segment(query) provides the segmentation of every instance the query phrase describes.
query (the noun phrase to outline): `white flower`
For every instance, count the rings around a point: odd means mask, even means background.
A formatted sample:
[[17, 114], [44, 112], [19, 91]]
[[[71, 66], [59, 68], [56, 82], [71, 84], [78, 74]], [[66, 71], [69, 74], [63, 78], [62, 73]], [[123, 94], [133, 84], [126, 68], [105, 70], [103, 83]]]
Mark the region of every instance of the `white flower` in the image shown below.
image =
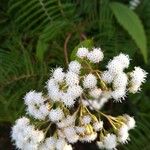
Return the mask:
[[134, 118], [129, 116], [130, 115], [124, 115], [124, 116], [126, 119], [126, 125], [128, 126], [128, 130], [133, 129], [135, 126], [135, 122]]
[[79, 140], [82, 142], [90, 142], [94, 141], [97, 137], [97, 133], [95, 132], [91, 133], [93, 134], [84, 135], [82, 138], [81, 136]]
[[76, 131], [78, 134], [82, 134], [86, 131], [84, 126], [76, 126]]
[[134, 10], [140, 3], [140, 0], [130, 0], [129, 5], [130, 9]]
[[112, 149], [116, 148], [117, 144], [117, 139], [115, 134], [107, 134], [104, 138], [104, 147], [107, 149]]
[[44, 98], [42, 97], [42, 93], [41, 92], [31, 91], [27, 93], [24, 98], [26, 106], [27, 105], [29, 105], [34, 103], [39, 104], [43, 103], [44, 102]]
[[80, 84], [79, 83], [79, 78], [78, 74], [77, 74], [73, 72], [70, 71], [66, 73], [66, 81], [67, 85], [71, 86], [76, 85]]
[[58, 122], [57, 125], [59, 128], [65, 128], [65, 127], [73, 125], [75, 122], [75, 118], [76, 120], [75, 115], [70, 116], [69, 114], [67, 117], [62, 120], [60, 121], [62, 122]]
[[116, 102], [122, 101], [121, 100], [122, 98], [123, 100], [126, 95], [126, 89], [122, 88], [117, 88], [119, 89], [115, 89], [111, 94], [112, 98], [114, 98]]
[[68, 94], [72, 96], [73, 99], [75, 99], [79, 97], [82, 93], [83, 91], [82, 87], [78, 85], [73, 85], [75, 86], [70, 86], [67, 91]]
[[29, 124], [29, 120], [27, 118], [23, 117], [23, 118], [18, 119], [12, 129], [12, 139], [15, 143], [16, 147], [20, 149], [27, 149], [32, 148], [33, 150], [37, 148], [39, 145], [44, 139], [44, 135], [43, 131], [37, 130], [35, 130], [34, 126], [33, 126]]
[[54, 79], [49, 79], [51, 80], [48, 80], [47, 84], [48, 94], [52, 101], [59, 101], [60, 100], [60, 96], [61, 96], [59, 91], [59, 87], [57, 83], [56, 83]]
[[79, 137], [76, 133], [76, 131], [74, 127], [72, 126], [64, 128], [64, 130], [63, 130], [66, 137], [69, 143], [76, 143], [78, 141]]
[[132, 78], [132, 82], [134, 82], [138, 84], [144, 83], [145, 81], [145, 77], [146, 79], [147, 74], [144, 70], [139, 67], [134, 67], [135, 70], [130, 74], [131, 78]]
[[90, 104], [92, 107], [89, 108], [93, 109], [96, 109], [97, 110], [101, 109], [104, 105], [104, 104], [108, 102], [109, 98], [111, 98], [111, 92], [107, 91], [109, 92], [102, 92], [102, 96], [99, 100], [97, 99], [92, 100], [88, 100]]
[[48, 114], [48, 108], [44, 102], [45, 101], [42, 95], [42, 93], [38, 93], [34, 91], [29, 91], [31, 92], [27, 93], [24, 99], [25, 99], [25, 103], [27, 106], [27, 112], [28, 114], [33, 116], [33, 117], [37, 119], [44, 120], [45, 118]]
[[77, 56], [80, 58], [83, 58], [87, 56], [88, 52], [89, 52], [87, 48], [83, 47], [82, 47], [80, 48], [79, 48], [77, 52]]
[[63, 150], [64, 148], [67, 143], [66, 142], [63, 138], [59, 138], [58, 140], [57, 138], [56, 145], [56, 150]]
[[94, 48], [93, 50], [88, 53], [87, 57], [90, 61], [94, 63], [98, 63], [103, 60], [104, 55], [100, 48]]
[[93, 125], [93, 127], [95, 131], [100, 131], [103, 127], [103, 121], [98, 121], [100, 122], [95, 122]]
[[102, 74], [102, 80], [107, 83], [111, 83], [112, 82], [114, 78], [114, 74], [109, 71], [104, 71]]
[[55, 88], [54, 88], [50, 90], [49, 89], [48, 94], [51, 100], [55, 102], [56, 101], [60, 101], [61, 95], [59, 91], [59, 89]]
[[59, 108], [55, 108], [57, 109], [51, 109], [50, 113], [49, 114], [49, 118], [52, 122], [56, 122], [62, 120], [63, 116], [64, 118], [64, 114], [63, 111]]
[[46, 104], [44, 104], [40, 106], [39, 110], [42, 114], [43, 116], [47, 116], [49, 112], [48, 107], [48, 105]]
[[142, 85], [130, 84], [130, 86], [128, 90], [129, 92], [134, 94], [141, 90], [140, 86]]
[[126, 68], [128, 68], [130, 60], [128, 55], [122, 54], [121, 52], [121, 54], [115, 57], [110, 61], [109, 62], [107, 66], [109, 72], [111, 72], [111, 76], [115, 76], [117, 74], [121, 72]]
[[58, 86], [58, 85], [55, 79], [54, 78], [50, 78], [47, 82], [46, 85], [47, 83], [47, 88], [48, 90], [54, 88], [52, 87]]
[[46, 104], [41, 105], [39, 106], [35, 104], [36, 105], [32, 105], [28, 106], [27, 111], [27, 113], [31, 115], [35, 118], [40, 120], [44, 120], [45, 118], [48, 114], [49, 113], [48, 108], [46, 105]]
[[62, 68], [56, 68], [53, 73], [53, 75], [54, 79], [58, 82], [62, 82], [65, 76], [65, 73], [64, 73]]
[[110, 72], [112, 76], [114, 76], [120, 72], [122, 72], [124, 68], [123, 67], [119, 60], [114, 59], [110, 61], [109, 61], [108, 65], [105, 67], [107, 67], [109, 72]]
[[[98, 110], [102, 108], [106, 102], [108, 102], [108, 98], [105, 98], [105, 97], [102, 98], [100, 100], [94, 99], [94, 100], [87, 100], [88, 102], [87, 102], [87, 107], [89, 105], [90, 108], [91, 109], [93, 110], [94, 109]], [[84, 103], [85, 104], [85, 102]], [[89, 104], [90, 104], [90, 105]]]
[[23, 149], [26, 150], [32, 150], [30, 149], [34, 150], [37, 150], [38, 148], [38, 144], [31, 143], [27, 143], [25, 144]]
[[99, 88], [93, 88], [95, 89], [91, 89], [90, 93], [89, 91], [90, 96], [91, 96], [96, 99], [98, 99], [100, 96], [102, 92], [103, 91]]
[[87, 74], [89, 75], [85, 76], [83, 83], [84, 88], [94, 88], [96, 86], [97, 82], [97, 81], [96, 77], [92, 74]]
[[[52, 137], [47, 138], [45, 139], [45, 143], [44, 143], [46, 148], [51, 150], [55, 149], [56, 142], [56, 138]], [[42, 149], [41, 148], [41, 150], [42, 150]]]
[[128, 68], [130, 63], [130, 59], [128, 55], [122, 53], [121, 52], [118, 56], [114, 57], [114, 59], [120, 62], [123, 68]]
[[90, 123], [91, 121], [91, 117], [88, 115], [84, 116], [83, 115], [82, 121], [83, 125], [84, 123], [85, 125]]
[[69, 107], [73, 107], [75, 102], [74, 98], [69, 94], [67, 93], [63, 93], [61, 99], [66, 106]]
[[123, 88], [121, 87], [126, 88], [126, 86], [128, 82], [128, 78], [126, 74], [122, 72], [120, 73], [118, 73], [115, 77], [113, 83], [113, 87], [116, 88], [121, 88], [119, 87]]
[[132, 93], [136, 93], [139, 89], [140, 91], [140, 86], [143, 85], [141, 84], [145, 82], [145, 77], [146, 79], [147, 74], [144, 70], [139, 67], [134, 67], [135, 70], [132, 72], [130, 74], [131, 79], [130, 84], [129, 91]]
[[66, 144], [63, 149], [64, 150], [72, 150], [72, 146], [70, 144]]
[[118, 141], [121, 143], [126, 143], [129, 139], [128, 126], [124, 124], [123, 124], [119, 130], [118, 131]]
[[73, 72], [77, 74], [79, 74], [80, 73], [81, 65], [78, 61], [74, 60], [76, 61], [71, 61], [69, 64], [69, 71]]
[[105, 92], [107, 91], [104, 92], [104, 90], [101, 95], [101, 98], [100, 99], [88, 100], [87, 101], [89, 102], [83, 101], [83, 103], [87, 106], [91, 107], [89, 108], [93, 110], [94, 109], [98, 110], [102, 108], [104, 105], [104, 104], [108, 102], [109, 98], [111, 98], [111, 93], [113, 92], [109, 91]]
[[103, 141], [99, 141], [98, 140], [97, 145], [100, 149], [104, 149], [105, 147]]
[[29, 125], [30, 121], [28, 118], [24, 117], [21, 118], [16, 120], [16, 124], [21, 127], [22, 125], [22, 127], [25, 126]]
[[56, 143], [56, 150], [72, 150], [72, 146], [68, 144], [67, 143], [63, 138], [59, 138]]

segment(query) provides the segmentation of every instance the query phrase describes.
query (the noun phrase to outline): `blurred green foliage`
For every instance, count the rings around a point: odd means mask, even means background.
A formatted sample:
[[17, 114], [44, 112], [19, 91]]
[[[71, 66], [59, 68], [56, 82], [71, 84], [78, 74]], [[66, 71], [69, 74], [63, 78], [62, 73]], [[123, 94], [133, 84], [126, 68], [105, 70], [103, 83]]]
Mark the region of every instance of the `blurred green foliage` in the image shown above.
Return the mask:
[[[82, 41], [86, 39], [93, 39], [95, 46], [100, 46], [103, 50], [105, 55], [104, 64], [106, 64], [108, 60], [120, 52], [128, 53], [132, 59], [130, 69], [134, 66], [140, 66], [148, 72], [150, 71], [150, 62], [149, 53], [150, 43], [146, 42], [150, 40], [150, 0], [145, 0], [141, 1], [140, 5], [133, 11], [129, 9], [129, 0], [118, 0], [114, 1], [110, 0], [43, 0], [0, 0], [0, 93], [0, 122], [2, 123], [6, 122], [13, 123], [16, 118], [25, 113], [23, 102], [23, 97], [30, 89], [42, 90], [50, 74], [50, 70], [59, 65], [65, 67], [64, 48], [68, 50], [68, 56], [70, 56], [73, 49]], [[135, 95], [131, 95], [121, 104], [112, 104], [111, 113], [116, 114], [125, 112], [135, 116], [137, 123], [137, 128], [132, 133], [130, 144], [120, 149], [129, 150], [139, 150], [137, 149], [150, 150], [150, 145], [149, 143], [150, 137], [150, 80], [148, 77], [147, 83], [142, 87], [143, 91]]]

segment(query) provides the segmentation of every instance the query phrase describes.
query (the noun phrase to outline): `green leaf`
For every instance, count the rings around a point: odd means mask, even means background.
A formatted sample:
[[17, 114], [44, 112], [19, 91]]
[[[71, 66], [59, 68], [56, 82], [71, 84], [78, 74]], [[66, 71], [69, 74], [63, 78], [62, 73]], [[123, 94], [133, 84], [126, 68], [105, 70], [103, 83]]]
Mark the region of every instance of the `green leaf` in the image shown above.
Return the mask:
[[77, 59], [76, 53], [77, 53], [78, 48], [83, 47], [89, 48], [89, 49], [93, 47], [94, 45], [94, 43], [92, 39], [87, 39], [83, 41], [77, 45], [74, 49], [71, 54], [71, 60], [73, 60]]
[[66, 27], [66, 25], [70, 24], [66, 22], [62, 20], [63, 21], [56, 21], [52, 23], [46, 27], [45, 27], [40, 36], [37, 44], [36, 51], [36, 55], [39, 60], [42, 61], [45, 53], [48, 48], [50, 41], [51, 40], [53, 40], [61, 35], [62, 35], [62, 31], [64, 31]]
[[47, 50], [48, 46], [48, 43], [44, 41], [40, 40], [39, 39], [37, 44], [36, 51], [36, 55], [39, 60], [42, 61], [46, 50]]
[[110, 5], [111, 9], [115, 16], [117, 20], [124, 29], [127, 30], [127, 31], [131, 36], [134, 40], [138, 47], [139, 47], [144, 58], [144, 61], [147, 62], [147, 41], [143, 25], [140, 19], [137, 14], [126, 6], [120, 3], [116, 2], [114, 2], [110, 3]]

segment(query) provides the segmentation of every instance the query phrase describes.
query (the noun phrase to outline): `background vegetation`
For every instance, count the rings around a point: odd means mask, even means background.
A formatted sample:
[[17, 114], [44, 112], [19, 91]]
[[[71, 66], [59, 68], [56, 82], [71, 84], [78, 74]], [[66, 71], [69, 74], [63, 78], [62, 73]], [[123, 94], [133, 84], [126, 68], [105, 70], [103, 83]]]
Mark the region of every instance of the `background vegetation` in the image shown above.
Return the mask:
[[[129, 7], [129, 0], [47, 0], [0, 0], [0, 94], [0, 149], [13, 149], [7, 142], [9, 142], [9, 133], [10, 127], [19, 116], [25, 113], [23, 102], [23, 95], [31, 89], [42, 90], [49, 76], [51, 68], [53, 68], [60, 65], [65, 67], [65, 56], [64, 52], [67, 48], [69, 60], [72, 51], [81, 41], [86, 40], [83, 44], [88, 45], [89, 42], [94, 41], [94, 46], [99, 46], [103, 49], [105, 56], [105, 63], [111, 58], [120, 52], [123, 52], [129, 54], [132, 60], [131, 67], [135, 66], [140, 66], [148, 72], [150, 71], [150, 61], [148, 49], [150, 48], [150, 20], [150, 0], [142, 0], [139, 6], [133, 11]], [[150, 80], [148, 77], [146, 84], [142, 87], [143, 91], [135, 95], [131, 95], [121, 104], [114, 104], [108, 103], [104, 109], [109, 110], [108, 113], [115, 114], [123, 113], [125, 112], [135, 116], [137, 123], [137, 127], [131, 134], [131, 143], [119, 149], [132, 150], [150, 150], [150, 145], [149, 143], [150, 137]], [[81, 149], [87, 149], [81, 145]], [[88, 149], [97, 149], [92, 147]]]

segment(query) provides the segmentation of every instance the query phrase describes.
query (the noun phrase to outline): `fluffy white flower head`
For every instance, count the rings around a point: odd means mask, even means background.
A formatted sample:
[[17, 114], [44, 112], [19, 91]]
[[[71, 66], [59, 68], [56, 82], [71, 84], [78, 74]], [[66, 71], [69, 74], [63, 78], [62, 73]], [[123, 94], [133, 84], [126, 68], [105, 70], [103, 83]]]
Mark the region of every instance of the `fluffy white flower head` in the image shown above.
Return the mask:
[[[12, 130], [12, 138], [14, 142], [15, 140], [15, 143], [17, 147], [17, 148], [22, 149], [32, 148], [33, 150], [33, 146], [35, 148], [37, 148], [40, 143], [41, 142], [42, 142], [44, 138], [44, 134], [43, 132], [39, 130], [35, 130], [34, 126], [30, 125], [28, 119], [26, 118], [23, 118], [19, 119], [13, 127]], [[21, 124], [24, 123], [26, 124]]]
[[76, 126], [76, 131], [78, 134], [82, 134], [86, 131], [84, 126]]
[[68, 127], [67, 126], [64, 130], [64, 133], [69, 143], [73, 143], [77, 142], [79, 137], [76, 133], [76, 131], [74, 127], [72, 126]]
[[129, 5], [130, 9], [134, 10], [140, 3], [142, 1], [138, 0], [130, 0]]
[[100, 48], [94, 48], [93, 50], [88, 53], [87, 57], [90, 61], [94, 63], [98, 63], [103, 60], [104, 55]]
[[46, 137], [45, 144], [46, 148], [49, 149], [55, 149], [56, 139], [57, 138], [51, 137], [47, 138]]
[[75, 86], [70, 86], [67, 91], [67, 93], [71, 96], [72, 96], [73, 99], [75, 99], [80, 96], [83, 92], [83, 91], [82, 87], [78, 85], [73, 85]]
[[134, 71], [130, 73], [130, 76], [131, 78], [129, 91], [132, 93], [136, 93], [139, 89], [140, 91], [140, 86], [143, 85], [141, 84], [145, 82], [145, 77], [146, 79], [147, 74], [144, 70], [139, 67], [134, 67], [135, 70]]
[[57, 125], [59, 128], [65, 128], [74, 124], [75, 120], [75, 116], [73, 114], [72, 116], [68, 115], [67, 117], [62, 120], [60, 121], [62, 122], [58, 122]]
[[26, 106], [27, 105], [29, 105], [34, 103], [39, 104], [44, 102], [44, 98], [42, 97], [42, 93], [41, 92], [31, 91], [29, 92], [28, 92], [24, 98]]
[[118, 132], [118, 141], [121, 143], [126, 143], [129, 139], [128, 126], [124, 124], [125, 125], [122, 125]]
[[79, 140], [82, 142], [90, 142], [94, 141], [97, 137], [97, 133], [96, 132], [92, 132], [94, 133], [86, 135], [82, 137], [81, 136]]
[[64, 73], [62, 68], [56, 68], [53, 73], [53, 75], [54, 79], [58, 82], [62, 82], [65, 76], [65, 73]]
[[126, 125], [127, 125], [129, 130], [134, 128], [135, 126], [135, 122], [134, 118], [129, 116], [130, 115], [124, 115], [124, 116], [126, 119]]
[[122, 98], [123, 100], [126, 95], [126, 89], [124, 88], [117, 88], [119, 89], [115, 89], [111, 94], [112, 98], [117, 102], [121, 101]]
[[80, 48], [79, 48], [77, 52], [77, 56], [80, 58], [83, 58], [87, 56], [88, 52], [89, 52], [87, 48], [83, 47], [82, 47]]
[[91, 96], [96, 99], [98, 99], [102, 93], [102, 90], [99, 88], [93, 88], [95, 89], [91, 89], [90, 93], [89, 91], [90, 96]]
[[68, 107], [73, 107], [73, 106], [75, 102], [75, 101], [71, 95], [67, 93], [63, 93], [65, 94], [62, 94], [61, 100], [62, 100], [64, 104]]
[[113, 83], [113, 87], [116, 88], [123, 88], [121, 87], [126, 88], [126, 86], [128, 82], [128, 78], [126, 74], [122, 72], [120, 73], [118, 73], [114, 79]]
[[103, 121], [98, 121], [100, 122], [95, 122], [93, 125], [93, 127], [95, 131], [100, 131], [103, 127]]
[[83, 84], [84, 88], [94, 88], [96, 86], [97, 82], [97, 81], [96, 77], [92, 74], [88, 74], [84, 79]]
[[76, 85], [80, 84], [79, 83], [79, 78], [78, 74], [77, 74], [73, 72], [70, 71], [66, 73], [66, 81], [67, 85], [71, 86]]
[[71, 61], [69, 64], [69, 71], [71, 71], [78, 74], [80, 73], [81, 65], [78, 61], [74, 60], [76, 61]]
[[44, 99], [42, 95], [42, 93], [38, 93], [34, 91], [29, 91], [31, 92], [27, 93], [24, 99], [25, 99], [25, 103], [27, 106], [27, 113], [37, 119], [44, 120], [45, 118], [48, 114], [48, 109], [47, 107], [44, 103]]
[[118, 56], [114, 57], [114, 59], [119, 61], [121, 64], [123, 68], [128, 68], [130, 63], [130, 59], [128, 55], [122, 53], [121, 52]]
[[119, 60], [114, 59], [110, 61], [109, 62], [107, 66], [106, 66], [108, 70], [108, 71], [112, 74], [110, 75], [114, 77], [117, 73], [118, 75], [118, 72], [122, 72], [124, 68], [123, 67]]
[[113, 74], [109, 71], [104, 71], [102, 74], [102, 78], [104, 82], [109, 83], [111, 83], [112, 82], [114, 78], [114, 74]]
[[55, 109], [51, 109], [50, 113], [49, 114], [49, 118], [52, 122], [56, 122], [61, 120], [64, 116], [64, 115], [63, 111], [59, 108]]
[[88, 115], [84, 116], [83, 115], [82, 122], [84, 124], [89, 124], [91, 121], [91, 117]]
[[48, 94], [52, 101], [59, 101], [60, 99], [60, 95], [61, 97], [59, 90], [59, 86], [57, 82], [56, 83], [55, 79], [52, 78], [48, 80], [47, 84]]
[[104, 147], [107, 149], [112, 149], [116, 148], [117, 144], [117, 139], [115, 134], [107, 134], [104, 139]]

